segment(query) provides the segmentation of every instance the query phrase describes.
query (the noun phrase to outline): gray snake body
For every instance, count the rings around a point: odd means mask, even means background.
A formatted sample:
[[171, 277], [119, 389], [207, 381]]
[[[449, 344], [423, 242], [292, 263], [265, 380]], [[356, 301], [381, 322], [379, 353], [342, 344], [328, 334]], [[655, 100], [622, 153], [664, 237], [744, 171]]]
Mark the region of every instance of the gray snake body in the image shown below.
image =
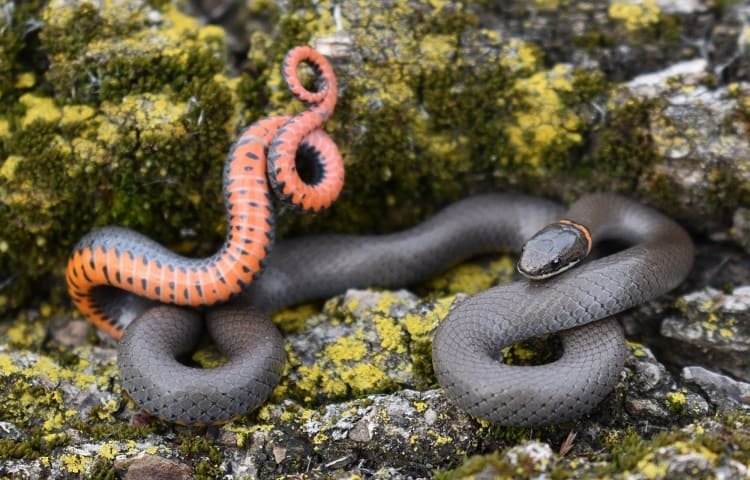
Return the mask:
[[[469, 257], [506, 249], [517, 249], [538, 230], [561, 217], [565, 209], [542, 199], [520, 195], [486, 194], [459, 201], [416, 227], [393, 234], [377, 236], [329, 235], [300, 238], [279, 243], [273, 249], [263, 272], [247, 291], [225, 306], [208, 309], [208, 327], [218, 346], [230, 358], [225, 365], [208, 371], [183, 366], [176, 359], [193, 347], [201, 331], [199, 316], [176, 307], [159, 306], [142, 313], [149, 306], [141, 302], [121, 302], [120, 310], [137, 319], [128, 329], [118, 347], [124, 389], [145, 409], [169, 420], [187, 423], [221, 422], [242, 414], [260, 404], [279, 380], [285, 359], [281, 337], [266, 314], [292, 304], [331, 296], [356, 287], [401, 287], [419, 282]], [[653, 298], [677, 286], [692, 268], [693, 248], [689, 236], [674, 222], [653, 210], [615, 195], [590, 195], [573, 204], [566, 216], [588, 227], [595, 241], [604, 238], [620, 238], [633, 246], [612, 255], [587, 262], [546, 282], [522, 281], [488, 290], [459, 303], [437, 329], [433, 345], [433, 361], [437, 379], [452, 400], [470, 413], [501, 424], [532, 425], [564, 420], [591, 410], [611, 389], [620, 373], [625, 353], [624, 338], [617, 321], [604, 318]], [[497, 361], [501, 347], [529, 337], [562, 331], [564, 355], [551, 365], [527, 367], [505, 365]]]

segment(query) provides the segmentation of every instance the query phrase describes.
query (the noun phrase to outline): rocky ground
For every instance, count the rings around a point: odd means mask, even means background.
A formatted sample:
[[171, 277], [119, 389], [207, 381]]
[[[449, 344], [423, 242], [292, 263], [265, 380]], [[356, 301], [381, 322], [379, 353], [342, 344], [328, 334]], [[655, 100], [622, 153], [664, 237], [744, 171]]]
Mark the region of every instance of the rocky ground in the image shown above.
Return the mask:
[[[0, 428], [0, 478], [516, 478], [750, 478], [750, 69], [750, 4], [733, 1], [405, 1], [194, 1], [177, 7], [165, 0], [106, 1], [5, 1], [0, 12]], [[348, 186], [339, 204], [328, 214], [304, 219], [289, 214], [279, 221], [280, 236], [310, 231], [385, 232], [413, 224], [446, 203], [473, 192], [494, 189], [524, 191], [569, 202], [588, 190], [618, 191], [664, 210], [690, 230], [698, 246], [695, 270], [679, 290], [621, 316], [631, 348], [619, 385], [588, 418], [540, 429], [499, 428], [459, 412], [435, 385], [429, 357], [432, 331], [453, 304], [490, 285], [512, 280], [513, 261], [507, 257], [482, 258], [407, 291], [351, 290], [327, 301], [283, 311], [274, 318], [286, 337], [289, 362], [282, 381], [267, 404], [245, 418], [220, 427], [198, 429], [168, 425], [142, 415], [120, 395], [114, 345], [100, 338], [72, 309], [64, 293], [62, 271], [69, 248], [92, 226], [113, 222], [142, 230], [183, 253], [208, 253], [221, 236], [220, 161], [240, 125], [259, 116], [293, 109], [277, 72], [286, 48], [306, 41], [324, 51], [333, 61], [343, 89], [338, 109], [328, 128], [346, 156]], [[508, 361], [524, 361], [554, 347], [544, 342], [507, 351]], [[217, 353], [207, 346], [194, 356], [198, 364], [215, 364]]]

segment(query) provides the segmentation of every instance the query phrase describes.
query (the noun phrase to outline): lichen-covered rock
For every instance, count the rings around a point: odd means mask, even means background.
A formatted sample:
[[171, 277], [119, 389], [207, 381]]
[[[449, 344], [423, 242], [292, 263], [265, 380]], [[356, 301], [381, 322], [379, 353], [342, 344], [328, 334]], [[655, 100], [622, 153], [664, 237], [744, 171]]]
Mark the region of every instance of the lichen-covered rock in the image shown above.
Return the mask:
[[737, 381], [727, 376], [716, 373], [702, 367], [692, 366], [683, 368], [681, 375], [681, 381], [687, 385], [696, 385], [705, 395], [714, 406], [720, 410], [731, 411], [736, 410], [741, 407], [750, 410], [750, 383]]
[[[102, 478], [163, 472], [187, 477], [314, 478], [517, 477], [650, 479], [701, 476], [747, 479], [750, 460], [750, 419], [736, 410], [747, 407], [747, 370], [748, 209], [750, 205], [750, 54], [746, 3], [650, 0], [496, 2], [405, 0], [378, 2], [315, 0], [235, 2], [230, 16], [199, 8], [209, 20], [232, 21], [230, 39], [221, 27], [200, 24], [166, 0], [14, 0], [0, 6], [0, 446], [1, 478]], [[352, 290], [318, 307], [310, 304], [278, 313], [275, 319], [288, 340], [289, 363], [282, 382], [262, 409], [221, 428], [191, 429], [167, 425], [139, 413], [132, 403], [122, 400], [112, 346], [101, 346], [93, 331], [71, 315], [60, 275], [70, 248], [91, 226], [114, 223], [139, 229], [185, 254], [205, 254], [218, 244], [224, 228], [220, 186], [221, 161], [239, 126], [263, 115], [300, 110], [286, 91], [277, 67], [289, 46], [310, 42], [334, 61], [342, 96], [328, 128], [344, 153], [348, 169], [346, 191], [332, 211], [313, 217], [286, 216], [278, 223], [280, 236], [309, 230], [382, 232], [412, 225], [443, 204], [478, 190], [513, 189], [570, 201], [591, 190], [619, 191], [674, 214], [700, 241], [695, 271], [682, 290], [623, 315], [632, 350], [617, 389], [589, 416], [568, 424], [533, 430], [492, 427], [457, 410], [435, 386], [430, 357], [432, 331], [455, 302], [512, 276], [513, 263], [506, 257], [467, 264], [409, 291]], [[520, 346], [502, 353], [509, 363], [552, 354]], [[214, 364], [216, 352], [202, 350], [193, 357], [200, 363]], [[227, 55], [226, 44], [250, 46], [235, 59]]]
[[47, 2], [35, 10], [23, 6], [27, 18], [14, 18], [14, 22], [42, 21], [44, 26], [39, 32], [39, 42], [25, 46], [49, 57], [49, 64], [40, 77], [30, 73], [2, 95], [5, 107], [0, 108], [0, 287], [0, 311], [18, 306], [32, 280], [60, 269], [77, 239], [93, 226], [111, 223], [140, 227], [172, 241], [189, 241], [199, 232], [201, 241], [214, 239], [222, 221], [221, 201], [201, 203], [207, 192], [219, 195], [221, 160], [240, 120], [237, 111], [236, 81], [227, 76], [223, 30], [212, 26], [200, 27], [195, 19], [186, 16], [172, 6], [155, 7], [144, 1], [120, 2], [62, 1]]
[[740, 207], [735, 211], [733, 216], [732, 227], [730, 231], [732, 238], [745, 248], [746, 251], [750, 252], [750, 208]]
[[747, 478], [750, 473], [745, 454], [739, 456], [732, 450], [748, 441], [748, 426], [747, 417], [725, 417], [719, 422], [709, 419], [692, 423], [679, 430], [659, 434], [648, 441], [631, 431], [614, 431], [603, 435], [603, 443], [612, 450], [615, 459], [615, 464], [603, 463], [600, 454], [579, 455], [575, 435], [568, 436], [557, 455], [548, 443], [530, 442], [489, 455], [473, 457], [455, 470], [440, 473], [435, 477], [444, 480], [467, 478], [550, 478], [571, 479], [606, 478], [625, 479], [704, 478], [709, 475], [718, 478]]
[[[698, 2], [688, 4], [651, 0], [625, 0], [593, 5], [589, 2], [439, 2], [395, 0], [379, 3], [350, 1], [247, 2], [248, 15], [233, 16], [253, 27], [244, 75], [237, 77], [227, 59], [223, 29], [202, 25], [164, 1], [99, 2], [62, 0], [13, 10], [15, 23], [34, 23], [39, 41], [24, 47], [49, 58], [7, 92], [8, 107], [0, 111], [0, 251], [14, 254], [0, 256], [0, 304], [17, 307], [32, 280], [58, 269], [75, 241], [93, 225], [115, 223], [138, 228], [186, 253], [208, 253], [223, 231], [220, 186], [220, 161], [241, 119], [299, 110], [286, 91], [277, 67], [284, 53], [292, 45], [310, 41], [334, 60], [343, 90], [337, 111], [328, 128], [343, 150], [348, 166], [346, 191], [338, 205], [320, 217], [285, 217], [279, 230], [384, 231], [411, 225], [440, 206], [473, 191], [493, 188], [531, 190], [570, 200], [591, 189], [625, 191], [678, 215], [690, 228], [711, 233], [728, 230], [733, 215], [749, 197], [743, 125], [748, 94], [740, 74], [718, 88], [709, 62], [698, 79], [683, 83], [660, 76], [637, 79], [610, 94], [611, 82], [679, 61], [699, 58], [694, 34], [714, 27], [726, 42], [734, 38], [737, 50], [724, 49], [719, 63], [746, 56], [736, 18], [745, 10], [736, 4], [712, 8]], [[56, 218], [76, 219], [63, 228]]]
[[[317, 459], [311, 466], [313, 471], [327, 471], [344, 470], [363, 463], [385, 466], [409, 471], [417, 475], [425, 475], [446, 462], [456, 463], [467, 453], [474, 451], [490, 431], [485, 427], [481, 427], [467, 415], [454, 408], [440, 390], [420, 392], [405, 389], [390, 395], [370, 395], [357, 400], [342, 402], [308, 410], [288, 400], [280, 404], [263, 407], [259, 415], [263, 422], [252, 436], [253, 461], [257, 470], [253, 473], [261, 477], [275, 470], [291, 474], [299, 471], [306, 459], [313, 455]], [[248, 442], [247, 436], [233, 439], [229, 437], [229, 442]], [[273, 458], [261, 454], [265, 451], [273, 452]]]
[[[349, 291], [342, 299], [328, 302], [323, 313], [307, 319], [305, 328], [302, 332], [289, 335], [290, 372], [283, 384], [283, 396], [292, 395], [307, 403], [392, 391], [398, 388], [411, 388], [427, 384], [429, 380], [417, 377], [411, 355], [409, 332], [405, 326], [404, 317], [412, 311], [429, 307], [418, 306], [416, 296], [405, 291], [389, 295], [365, 291]], [[441, 302], [450, 306], [452, 298]], [[421, 315], [420, 320], [428, 317]]]
[[738, 117], [745, 108], [745, 99], [750, 91], [749, 84], [733, 84], [720, 88], [709, 88], [703, 84], [706, 80], [705, 62], [699, 61], [675, 66], [663, 72], [633, 79], [614, 98], [615, 103], [650, 102], [649, 115], [647, 126], [656, 160], [642, 167], [639, 177], [639, 189], [644, 196], [651, 197], [653, 203], [683, 220], [691, 228], [711, 233], [728, 227], [737, 207], [750, 203], [750, 141]]
[[661, 323], [660, 334], [671, 340], [673, 347], [666, 357], [669, 361], [679, 365], [704, 364], [717, 371], [729, 372], [736, 377], [745, 381], [750, 381], [750, 364], [748, 358], [750, 347], [750, 286], [744, 285], [725, 292], [709, 287], [683, 296], [678, 303], [682, 311], [681, 315], [669, 316]]

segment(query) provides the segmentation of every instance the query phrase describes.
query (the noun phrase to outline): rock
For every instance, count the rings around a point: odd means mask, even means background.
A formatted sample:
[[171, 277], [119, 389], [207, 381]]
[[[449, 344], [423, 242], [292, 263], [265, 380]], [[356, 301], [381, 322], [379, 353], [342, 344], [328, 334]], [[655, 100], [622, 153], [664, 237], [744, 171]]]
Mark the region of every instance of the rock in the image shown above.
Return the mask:
[[[279, 404], [264, 407], [264, 420], [273, 426], [272, 435], [262, 437], [266, 445], [262, 450], [276, 451], [285, 448], [285, 457], [255, 457], [254, 463], [259, 466], [259, 475], [277, 468], [286, 473], [294, 473], [305, 456], [313, 453], [321, 458], [312, 465], [312, 471], [328, 472], [361, 464], [386, 466], [408, 471], [413, 475], [427, 475], [434, 468], [446, 462], [457, 462], [468, 452], [474, 451], [488, 432], [468, 416], [454, 407], [440, 390], [418, 391], [403, 389], [390, 395], [369, 395], [360, 399], [331, 404], [312, 410], [302, 409], [299, 405], [287, 400]], [[306, 446], [304, 451], [285, 447], [291, 438], [304, 439]]]
[[[737, 442], [742, 442], [748, 426], [730, 421], [719, 423], [712, 420], [702, 420], [666, 435], [649, 440], [632, 434], [615, 431], [604, 442], [608, 447], [613, 449], [619, 457], [619, 470], [614, 476], [608, 463], [596, 461], [597, 455], [576, 453], [579, 447], [574, 438], [572, 450], [565, 455], [554, 453], [548, 442], [528, 441], [492, 454], [472, 457], [453, 471], [441, 472], [441, 478], [452, 480], [467, 478], [487, 479], [494, 478], [515, 478], [522, 475], [526, 478], [546, 478], [552, 476], [556, 478], [587, 479], [610, 477], [642, 480], [660, 478], [702, 478], [709, 476], [726, 479], [747, 478], [749, 471], [742, 460], [737, 460], [723, 448], [733, 448]], [[705, 445], [706, 441], [717, 442], [709, 447]]]
[[[639, 190], [646, 195], [651, 195], [652, 203], [676, 216], [694, 230], [714, 232], [729, 224], [734, 205], [750, 191], [750, 171], [747, 167], [750, 156], [750, 142], [742, 129], [737, 128], [733, 120], [744, 107], [743, 99], [750, 91], [750, 84], [743, 83], [717, 88], [703, 86], [707, 73], [700, 68], [705, 65], [703, 59], [678, 64], [659, 72], [636, 78], [624, 85], [615, 97], [617, 102], [645, 102], [649, 104], [648, 129], [658, 161], [643, 168], [639, 178]], [[710, 199], [717, 195], [727, 199], [734, 196], [737, 202], [731, 201], [720, 207]]]
[[686, 385], [695, 385], [701, 390], [710, 401], [712, 405], [722, 410], [731, 411], [735, 410], [739, 407], [743, 407], [750, 410], [750, 383], [747, 383], [734, 380], [729, 377], [711, 371], [701, 367], [694, 366], [682, 368], [681, 379]]
[[414, 388], [429, 384], [432, 380], [423, 375], [431, 371], [429, 349], [425, 347], [423, 336], [428, 336], [454, 298], [446, 297], [436, 302], [418, 302], [415, 295], [404, 290], [393, 292], [379, 292], [367, 290], [351, 290], [325, 304], [323, 315], [316, 315], [306, 320], [304, 330], [288, 335], [290, 366], [288, 377], [282, 381], [282, 389], [301, 401], [309, 403], [375, 393], [386, 393], [398, 388]]
[[[748, 477], [750, 420], [746, 413], [748, 329], [750, 164], [750, 56], [747, 2], [648, 0], [502, 2], [309, 0], [291, 2], [190, 0], [204, 20], [223, 23], [229, 32], [186, 15], [166, 1], [93, 2], [86, 0], [6, 1], [0, 13], [0, 414], [0, 478], [46, 478], [140, 476], [287, 478], [425, 478], [441, 471], [443, 478], [585, 478]], [[133, 404], [122, 398], [112, 349], [84, 334], [84, 324], [71, 318], [62, 271], [73, 244], [94, 225], [116, 224], [138, 229], [183, 254], [209, 255], [222, 239], [221, 161], [240, 128], [256, 117], [296, 110], [279, 75], [280, 61], [291, 44], [310, 43], [332, 58], [342, 95], [326, 131], [339, 143], [347, 164], [347, 188], [333, 210], [313, 216], [278, 215], [277, 236], [314, 232], [387, 232], [410, 226], [451, 201], [477, 191], [510, 190], [570, 201], [589, 191], [618, 191], [666, 211], [689, 229], [699, 243], [694, 272], [681, 290], [622, 315], [630, 338], [636, 338], [616, 390], [588, 416], [564, 425], [532, 429], [494, 427], [461, 413], [435, 386], [430, 355], [432, 331], [455, 302], [512, 276], [513, 264], [505, 256], [468, 264], [410, 291], [351, 290], [320, 305], [301, 306], [275, 315], [287, 341], [290, 362], [281, 383], [263, 408], [227, 425], [185, 429], [137, 414]]]
[[146, 454], [120, 461], [115, 461], [115, 468], [124, 480], [189, 480], [193, 478], [192, 469], [187, 465], [155, 455], [150, 455]]
[[626, 382], [618, 386], [616, 391], [624, 390], [624, 402], [625, 410], [629, 418], [628, 423], [633, 425], [674, 423], [677, 418], [701, 418], [709, 414], [711, 410], [706, 400], [698, 394], [679, 385], [668, 371], [656, 358], [649, 348], [639, 344], [631, 344], [631, 353], [626, 360], [625, 372]]
[[61, 344], [67, 346], [79, 346], [87, 343], [90, 332], [90, 324], [83, 320], [72, 320], [67, 322], [61, 327], [53, 330], [53, 338]]
[[683, 315], [672, 315], [664, 319], [661, 325], [661, 334], [673, 341], [674, 348], [670, 350], [665, 349], [666, 359], [670, 362], [679, 365], [701, 364], [709, 366], [711, 370], [727, 372], [739, 379], [745, 381], [750, 381], [750, 361], [747, 354], [750, 349], [750, 286], [739, 286], [726, 293], [710, 287], [682, 296], [678, 303]]
[[732, 221], [732, 227], [730, 233], [733, 239], [745, 248], [746, 251], [750, 252], [750, 208], [740, 207], [734, 213]]

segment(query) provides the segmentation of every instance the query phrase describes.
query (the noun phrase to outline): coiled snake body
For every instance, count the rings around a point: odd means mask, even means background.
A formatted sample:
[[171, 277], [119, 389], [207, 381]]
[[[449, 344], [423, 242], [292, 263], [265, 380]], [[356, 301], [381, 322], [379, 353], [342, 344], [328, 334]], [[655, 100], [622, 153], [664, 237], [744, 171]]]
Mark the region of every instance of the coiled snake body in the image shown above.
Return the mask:
[[[225, 422], [261, 404], [279, 380], [284, 363], [282, 338], [266, 314], [287, 305], [330, 296], [358, 286], [392, 288], [413, 284], [469, 257], [506, 249], [519, 249], [529, 237], [518, 270], [532, 278], [556, 277], [544, 282], [526, 280], [488, 290], [457, 304], [437, 329], [432, 347], [436, 378], [451, 399], [468, 412], [500, 424], [532, 425], [562, 421], [589, 411], [612, 389], [622, 368], [625, 352], [623, 332], [611, 315], [659, 296], [679, 284], [692, 268], [693, 248], [690, 238], [677, 224], [652, 209], [613, 194], [586, 195], [565, 213], [561, 206], [539, 198], [509, 194], [485, 194], [459, 201], [416, 227], [393, 234], [377, 236], [327, 235], [294, 239], [276, 244], [261, 275], [247, 285], [258, 272], [270, 242], [270, 203], [266, 179], [250, 175], [263, 160], [269, 143], [270, 181], [283, 195], [316, 211], [336, 197], [343, 174], [335, 145], [309, 120], [329, 114], [334, 104], [320, 92], [336, 90], [329, 64], [309, 52], [297, 50], [284, 65], [287, 78], [302, 58], [314, 63], [325, 82], [315, 95], [320, 108], [304, 121], [281, 118], [260, 121], [249, 128], [236, 144], [225, 169], [225, 194], [230, 223], [226, 243], [215, 256], [202, 260], [183, 259], [136, 232], [110, 227], [90, 233], [75, 249], [68, 266], [69, 291], [76, 305], [103, 330], [119, 338], [123, 327], [135, 318], [120, 342], [118, 359], [124, 389], [147, 411], [171, 421], [193, 424]], [[498, 359], [501, 348], [525, 338], [563, 331], [563, 356], [548, 366], [504, 366]], [[204, 370], [184, 366], [177, 359], [191, 351], [202, 335], [202, 322], [197, 312], [159, 302], [181, 305], [212, 305], [244, 290], [229, 303], [206, 309], [208, 331], [229, 361], [216, 369]], [[627, 242], [631, 247], [560, 274], [587, 254], [592, 242], [608, 238]], [[319, 163], [312, 187], [294, 176], [294, 154], [301, 141]], [[331, 166], [320, 161], [330, 157], [338, 160]], [[297, 182], [303, 193], [287, 188]]]

